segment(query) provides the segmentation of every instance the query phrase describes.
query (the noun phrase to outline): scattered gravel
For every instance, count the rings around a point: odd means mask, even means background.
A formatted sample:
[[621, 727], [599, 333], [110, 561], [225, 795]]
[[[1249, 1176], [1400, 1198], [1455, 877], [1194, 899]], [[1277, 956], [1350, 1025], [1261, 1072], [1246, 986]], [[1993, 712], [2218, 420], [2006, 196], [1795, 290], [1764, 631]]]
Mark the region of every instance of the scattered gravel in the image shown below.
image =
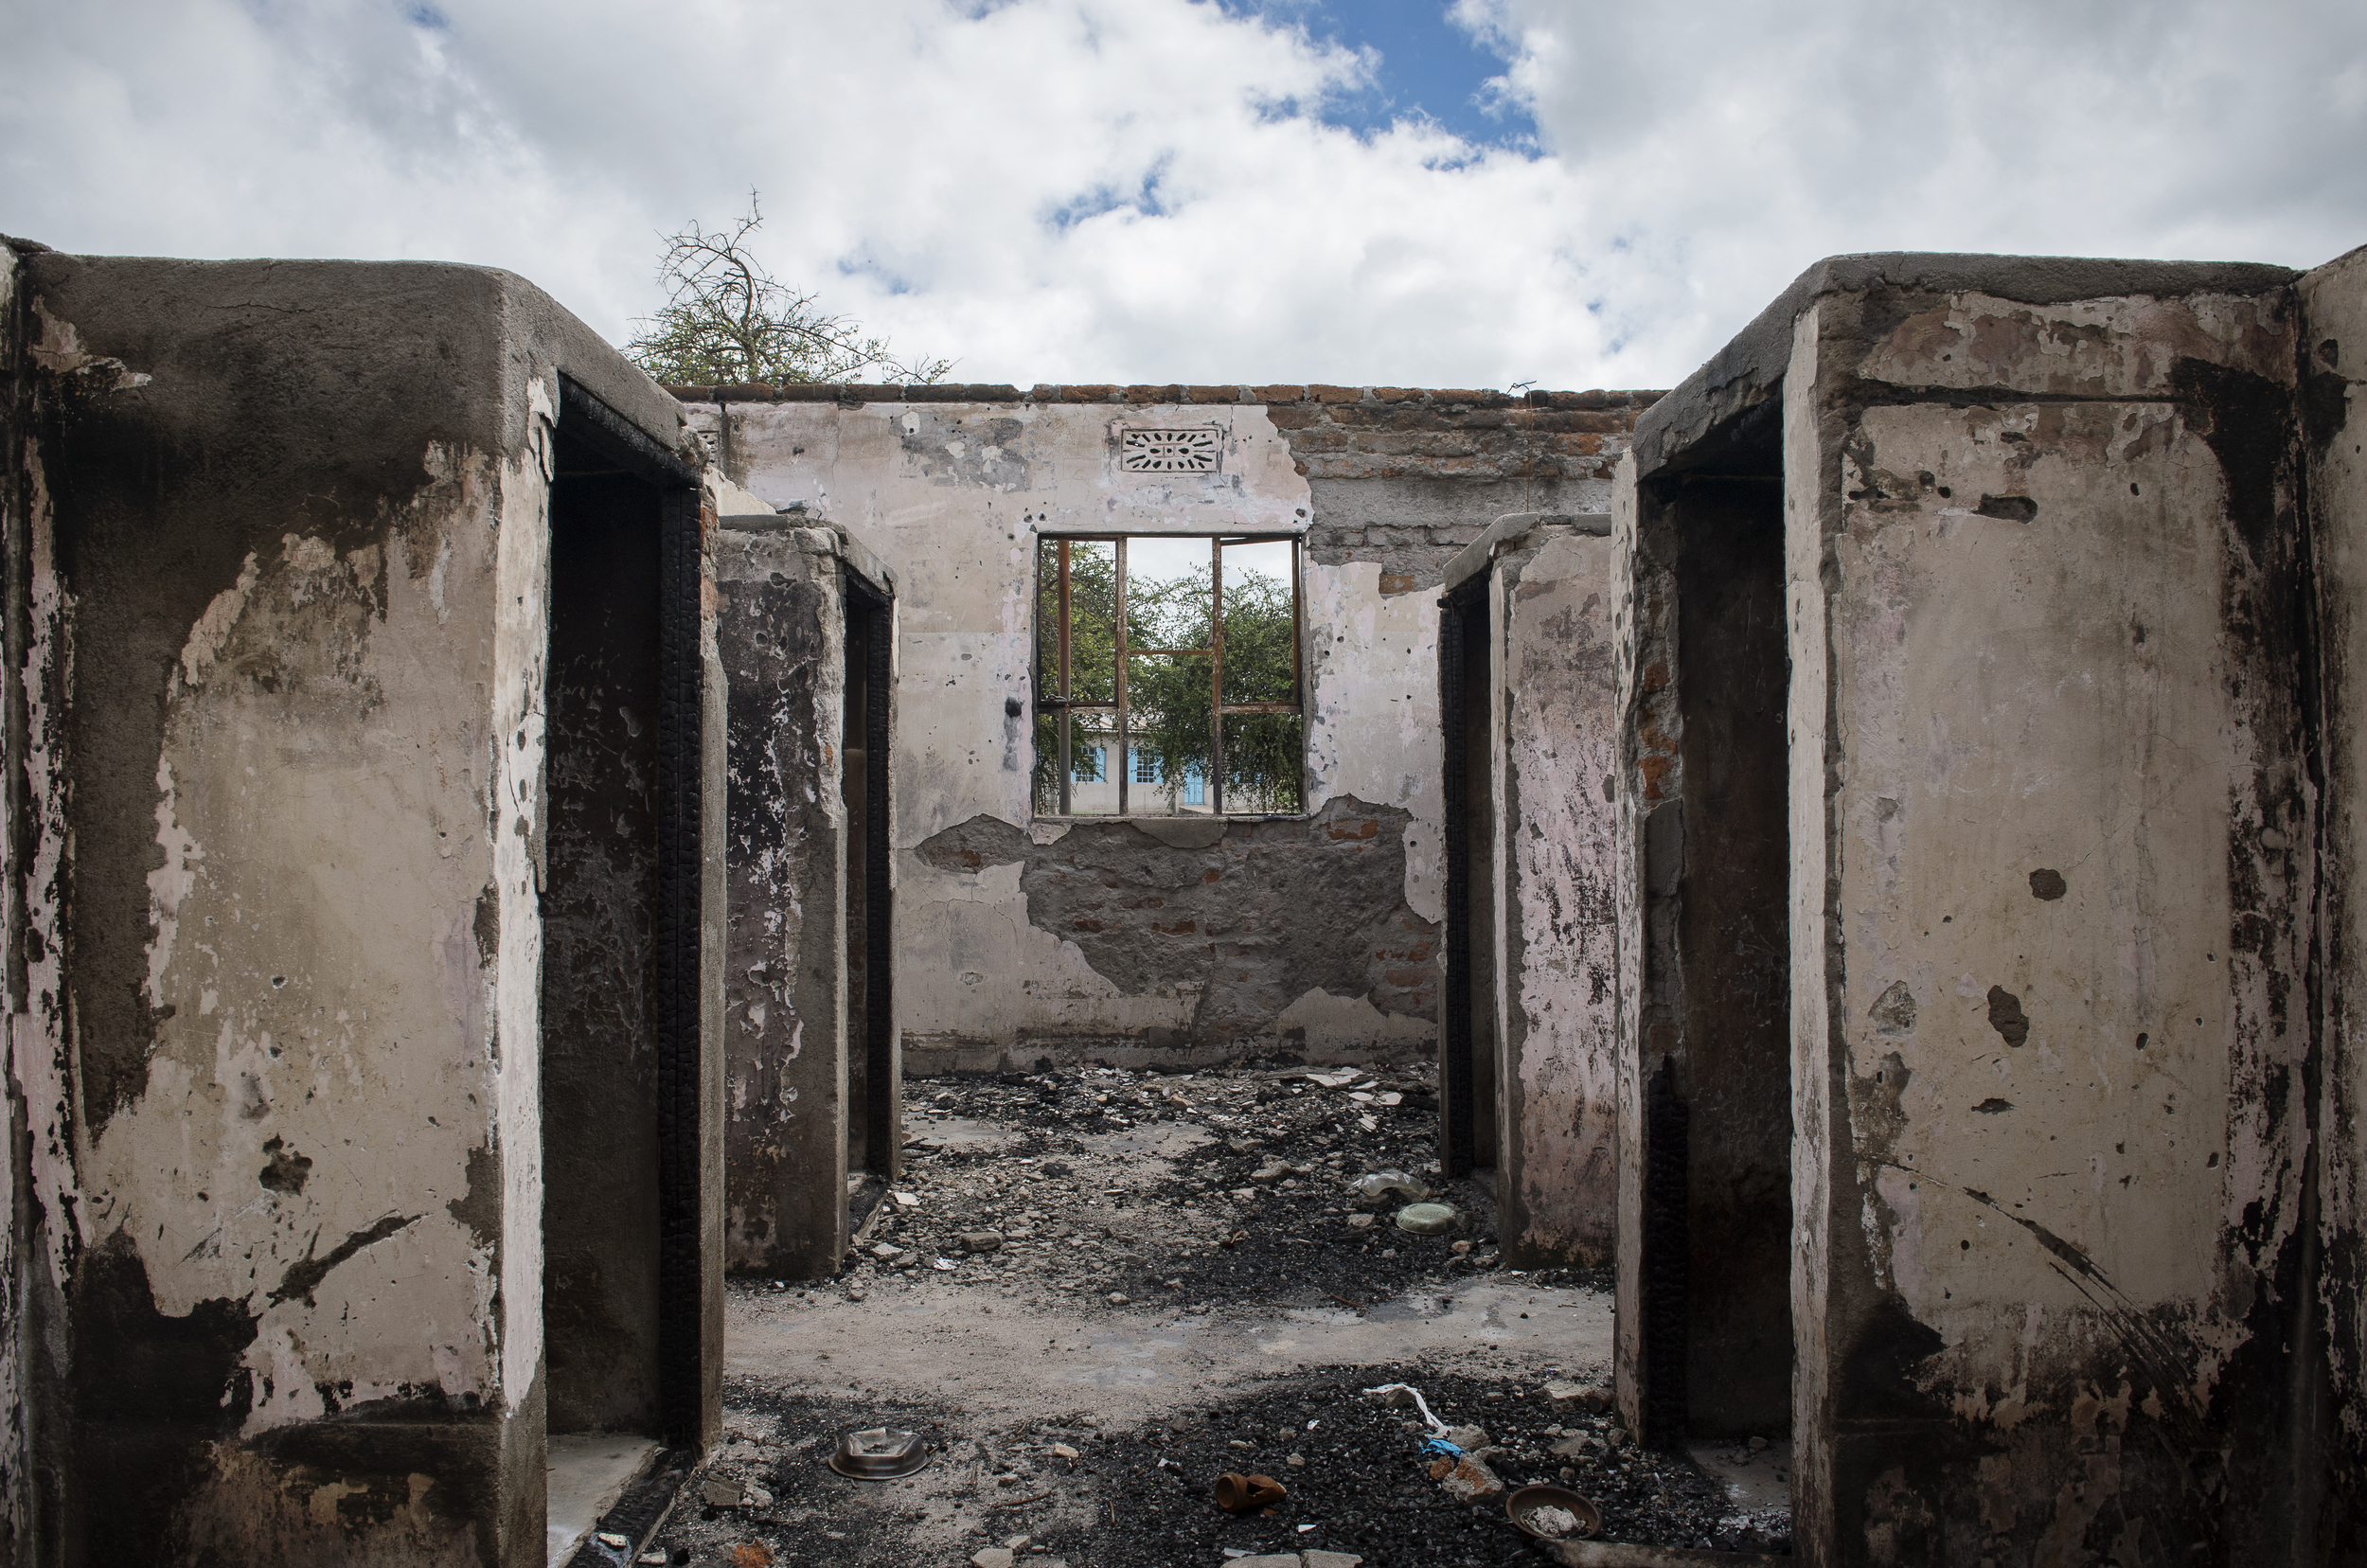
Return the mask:
[[[1637, 1452], [1611, 1417], [1557, 1410], [1544, 1385], [1569, 1376], [1595, 1382], [1603, 1369], [1546, 1366], [1464, 1351], [1409, 1358], [1397, 1367], [1311, 1365], [1175, 1393], [1122, 1424], [1091, 1406], [1024, 1419], [899, 1393], [819, 1387], [820, 1367], [735, 1376], [725, 1385], [727, 1441], [708, 1471], [770, 1492], [769, 1506], [716, 1509], [689, 1495], [658, 1541], [671, 1561], [736, 1567], [825, 1563], [861, 1568], [959, 1568], [983, 1549], [1010, 1547], [1017, 1568], [1223, 1568], [1226, 1553], [1347, 1552], [1375, 1568], [1545, 1562], [1496, 1502], [1457, 1503], [1430, 1479], [1417, 1413], [1363, 1395], [1381, 1381], [1414, 1382], [1444, 1421], [1486, 1430], [1480, 1457], [1507, 1487], [1556, 1481], [1597, 1504], [1608, 1540], [1729, 1550], [1788, 1552], [1785, 1511], [1744, 1514], [1686, 1457]], [[766, 1321], [805, 1310], [879, 1312], [881, 1357], [896, 1357], [897, 1303], [914, 1287], [984, 1287], [982, 1311], [1223, 1316], [1307, 1310], [1400, 1312], [1405, 1301], [1479, 1275], [1564, 1292], [1608, 1291], [1607, 1274], [1502, 1270], [1490, 1195], [1479, 1182], [1440, 1183], [1435, 1162], [1436, 1096], [1428, 1069], [1394, 1069], [1319, 1085], [1285, 1062], [1169, 1076], [1107, 1070], [916, 1079], [906, 1083], [907, 1167], [837, 1282], [733, 1281], [734, 1310]], [[883, 1424], [923, 1431], [940, 1450], [927, 1470], [904, 1481], [866, 1484], [836, 1478], [824, 1464], [841, 1432]], [[1409, 1236], [1389, 1222], [1402, 1198], [1368, 1203], [1350, 1190], [1355, 1178], [1383, 1168], [1415, 1175], [1458, 1214], [1442, 1236]], [[1210, 1486], [1226, 1471], [1273, 1476], [1289, 1495], [1269, 1513], [1235, 1518], [1210, 1501]]]

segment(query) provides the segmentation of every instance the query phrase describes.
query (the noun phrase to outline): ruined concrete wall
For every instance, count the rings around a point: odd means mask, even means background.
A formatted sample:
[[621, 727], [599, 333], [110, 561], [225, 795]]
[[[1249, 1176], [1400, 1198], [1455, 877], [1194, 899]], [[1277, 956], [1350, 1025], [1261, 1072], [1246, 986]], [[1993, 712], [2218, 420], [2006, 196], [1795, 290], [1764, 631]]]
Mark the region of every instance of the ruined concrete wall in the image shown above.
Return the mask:
[[43, 1245], [30, 1272], [45, 1327], [35, 1417], [71, 1415], [41, 1550], [54, 1560], [540, 1561], [543, 1543], [538, 921], [529, 850], [540, 821], [549, 439], [561, 366], [647, 417], [657, 398], [564, 312], [506, 275], [463, 268], [97, 261], [44, 254], [26, 264], [38, 381], [23, 599], [27, 795], [19, 829], [25, 1010], [12, 1015], [11, 1064], [32, 1112], [29, 1204]]
[[2002, 264], [1987, 287], [1832, 294], [1803, 312], [1785, 397], [1794, 660], [1792, 782], [1817, 794], [1794, 805], [1794, 985], [1823, 992], [1801, 1009], [1797, 1095], [1805, 1118], [1800, 1187], [1801, 1551], [1820, 1561], [2301, 1559], [2308, 1525], [2295, 1490], [2295, 1394], [2307, 1376], [2287, 1357], [2305, 1288], [2306, 1086], [2316, 1075], [2311, 964], [2317, 802], [2305, 705], [2310, 618], [2290, 438], [2296, 326], [2285, 293], [2213, 286], [2206, 276], [2099, 298], [2058, 298]]
[[[1437, 566], [1517, 498], [1599, 492], [1621, 438], [1584, 420], [1626, 424], [1639, 401], [1622, 395], [1411, 393], [1392, 389], [1201, 387], [876, 388], [684, 388], [692, 415], [738, 481], [772, 504], [840, 526], [901, 569], [898, 739], [899, 1010], [916, 1071], [1084, 1050], [1225, 1055], [1261, 1042], [1312, 1056], [1397, 1054], [1429, 1047], [1441, 907], [1434, 597]], [[1328, 990], [1312, 969], [1235, 983], [1258, 992], [1298, 985], [1258, 1017], [1201, 1005], [1225, 946], [1145, 931], [1086, 950], [1062, 893], [1037, 910], [1009, 866], [985, 877], [940, 868], [918, 851], [937, 835], [984, 816], [1050, 843], [1069, 827], [1030, 821], [1036, 542], [1041, 533], [1083, 532], [1284, 532], [1305, 537], [1308, 810], [1354, 796], [1399, 858], [1403, 880], [1375, 905], [1330, 911], [1299, 887], [1300, 907], [1322, 912], [1336, 941], [1370, 928], [1391, 932], [1353, 967], [1398, 976]], [[1217, 473], [1128, 474], [1115, 463], [1116, 427], [1216, 425], [1224, 452]]]
[[847, 977], [845, 971], [847, 846], [838, 753], [843, 730], [845, 618], [838, 554], [827, 529], [726, 530], [719, 537], [719, 650], [728, 675], [726, 996], [726, 1248], [730, 1268], [824, 1278], [835, 1272], [846, 1245]]
[[1609, 1263], [1615, 1237], [1616, 1161], [1614, 1149], [1616, 986], [1613, 805], [1617, 769], [1614, 641], [1615, 564], [1608, 539], [1564, 526], [1546, 526], [1497, 561], [1489, 608], [1502, 631], [1494, 685], [1501, 697], [1489, 718], [1500, 741], [1498, 824], [1498, 1037], [1503, 1045], [1498, 1232], [1508, 1259], [1522, 1267]]
[[[1474, 669], [1441, 667], [1442, 678], [1477, 676], [1478, 696], [1462, 718], [1467, 745], [1485, 755], [1486, 788], [1467, 791], [1465, 808], [1488, 824], [1486, 864], [1473, 865], [1474, 945], [1489, 945], [1471, 966], [1486, 1026], [1473, 1027], [1475, 1056], [1485, 1036], [1496, 1060], [1474, 1064], [1474, 1096], [1493, 1090], [1481, 1113], [1493, 1120], [1500, 1238], [1510, 1259], [1526, 1268], [1610, 1263], [1616, 1234], [1615, 1088], [1618, 1009], [1616, 791], [1618, 734], [1615, 616], [1621, 578], [1608, 519], [1515, 513], [1498, 521], [1445, 567], [1445, 586], [1468, 606], [1456, 624], [1484, 633], [1485, 660]], [[1441, 993], [1441, 1038], [1450, 1042], [1452, 994]], [[1451, 1073], [1441, 1088], [1451, 1110]]]
[[2323, 1549], [2337, 1560], [2367, 1554], [2367, 1530], [2357, 1503], [2367, 1491], [2367, 1258], [2360, 1240], [2367, 1219], [2367, 933], [2358, 932], [2358, 899], [2367, 857], [2355, 803], [2367, 798], [2367, 251], [2361, 249], [2312, 272], [2300, 281], [2301, 429], [2323, 615], [2325, 791], [2323, 919], [2327, 979], [2323, 1061], [2311, 1111], [2317, 1157], [2319, 1296], [2327, 1385], [2308, 1422], [2326, 1448], [2317, 1500]]

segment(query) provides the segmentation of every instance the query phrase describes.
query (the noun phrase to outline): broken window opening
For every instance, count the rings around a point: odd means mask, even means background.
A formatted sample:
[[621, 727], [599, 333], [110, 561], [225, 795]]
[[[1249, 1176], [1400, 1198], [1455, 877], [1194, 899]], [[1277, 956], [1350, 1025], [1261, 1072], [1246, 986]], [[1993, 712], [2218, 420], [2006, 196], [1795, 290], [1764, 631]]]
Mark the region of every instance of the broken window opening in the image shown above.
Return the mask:
[[1293, 815], [1305, 811], [1300, 564], [1297, 539], [1287, 535], [1046, 537], [1040, 543], [1033, 810], [1042, 816]]

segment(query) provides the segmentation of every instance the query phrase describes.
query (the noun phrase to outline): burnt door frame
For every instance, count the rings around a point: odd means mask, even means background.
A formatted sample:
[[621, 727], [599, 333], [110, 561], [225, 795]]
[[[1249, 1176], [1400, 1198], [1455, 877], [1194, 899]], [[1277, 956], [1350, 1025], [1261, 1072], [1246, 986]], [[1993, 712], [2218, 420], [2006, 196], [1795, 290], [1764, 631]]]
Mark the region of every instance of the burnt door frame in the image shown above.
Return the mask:
[[[1472, 1098], [1476, 1078], [1472, 1024], [1473, 972], [1469, 903], [1472, 874], [1469, 835], [1468, 760], [1472, 722], [1480, 724], [1484, 741], [1490, 722], [1486, 709], [1473, 715], [1466, 699], [1466, 644], [1474, 624], [1488, 632], [1492, 563], [1455, 586], [1438, 601], [1441, 614], [1438, 639], [1442, 734], [1443, 834], [1445, 840], [1446, 974], [1441, 995], [1439, 1053], [1441, 1116], [1439, 1134], [1441, 1169], [1445, 1179], [1460, 1179], [1473, 1170], [1478, 1140]], [[1486, 811], [1489, 804], [1482, 800], [1475, 809]]]
[[562, 372], [558, 429], [657, 490], [660, 514], [659, 629], [659, 751], [653, 980], [657, 1002], [659, 1274], [658, 1377], [663, 1442], [695, 1450], [702, 1443], [705, 1386], [711, 1380], [704, 1321], [708, 1292], [702, 1234], [703, 1143], [721, 1130], [706, 1126], [703, 1093], [702, 955], [703, 673], [702, 645], [702, 473]]
[[893, 704], [892, 597], [852, 567], [841, 567], [845, 612], [850, 633], [860, 616], [863, 627], [863, 708], [861, 718], [865, 763], [862, 842], [848, 844], [848, 876], [862, 881], [863, 927], [862, 1034], [849, 1045], [863, 1052], [866, 1167], [893, 1180], [900, 1167], [899, 1096], [893, 988], [894, 959], [890, 764]]

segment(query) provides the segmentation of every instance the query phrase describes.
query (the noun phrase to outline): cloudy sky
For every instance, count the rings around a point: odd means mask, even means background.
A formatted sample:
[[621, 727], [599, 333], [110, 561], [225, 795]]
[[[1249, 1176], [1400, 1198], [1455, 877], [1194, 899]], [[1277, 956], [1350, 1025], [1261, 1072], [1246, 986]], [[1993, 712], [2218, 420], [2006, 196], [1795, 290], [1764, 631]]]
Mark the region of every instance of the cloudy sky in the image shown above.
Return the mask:
[[1571, 387], [1672, 385], [1819, 256], [1880, 248], [2017, 251], [2317, 263], [2367, 240], [2367, 4], [2321, 0], [2008, 0], [1980, 8], [1868, 0], [1596, 5], [1590, 0], [0, 0], [0, 230], [86, 252], [455, 258], [517, 270], [620, 341], [657, 302], [657, 236], [688, 221], [725, 222], [761, 190], [765, 260], [913, 353], [953, 357], [957, 381], [1265, 382]]

